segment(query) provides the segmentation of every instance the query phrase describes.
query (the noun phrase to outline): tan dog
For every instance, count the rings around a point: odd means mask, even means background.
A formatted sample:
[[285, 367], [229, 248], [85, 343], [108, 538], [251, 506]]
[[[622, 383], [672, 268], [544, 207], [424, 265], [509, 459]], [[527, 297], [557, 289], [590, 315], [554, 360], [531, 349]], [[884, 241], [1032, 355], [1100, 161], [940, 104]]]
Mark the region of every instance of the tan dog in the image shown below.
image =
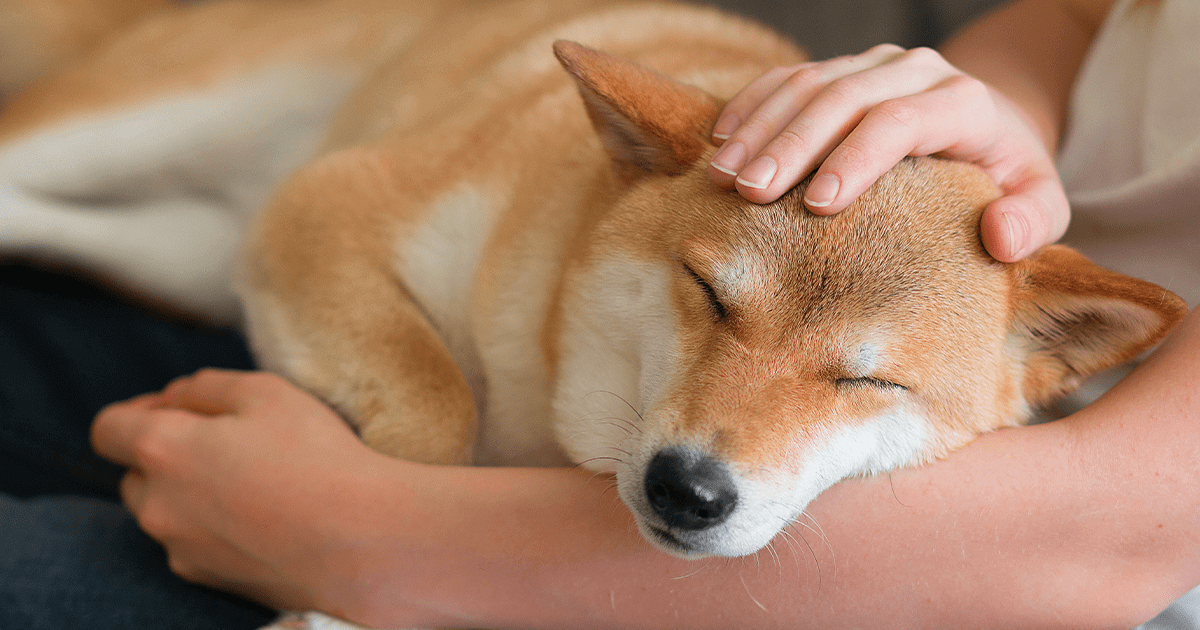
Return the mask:
[[846, 476], [876, 473], [940, 457], [984, 431], [1021, 423], [1034, 407], [1070, 390], [1086, 375], [1131, 358], [1160, 339], [1186, 312], [1182, 300], [1157, 286], [1100, 269], [1069, 249], [1052, 245], [1021, 264], [1003, 265], [986, 256], [977, 236], [980, 211], [998, 192], [976, 168], [932, 159], [909, 160], [894, 169], [847, 211], [829, 218], [804, 212], [799, 189], [763, 207], [714, 187], [705, 175], [711, 127], [722, 100], [769, 66], [797, 62], [801, 53], [768, 29], [715, 11], [685, 5], [578, 1], [408, 2], [397, 0], [320, 0], [306, 3], [232, 2], [163, 11], [17, 94], [0, 117], [0, 246], [9, 253], [73, 264], [179, 310], [230, 321], [238, 310], [228, 288], [237, 246], [249, 233], [239, 285], [250, 335], [263, 365], [296, 380], [345, 414], [369, 445], [395, 456], [429, 462], [548, 465], [572, 462], [615, 474], [620, 493], [648, 540], [670, 553], [690, 557], [751, 554], [763, 547], [821, 491]]

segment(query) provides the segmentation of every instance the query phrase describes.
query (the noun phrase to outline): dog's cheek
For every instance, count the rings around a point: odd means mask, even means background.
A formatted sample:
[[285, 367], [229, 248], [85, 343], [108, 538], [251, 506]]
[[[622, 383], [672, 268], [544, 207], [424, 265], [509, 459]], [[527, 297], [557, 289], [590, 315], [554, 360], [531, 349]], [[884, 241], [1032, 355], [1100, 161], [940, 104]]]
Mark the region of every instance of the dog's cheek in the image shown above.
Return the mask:
[[564, 296], [564, 316], [559, 346], [561, 354], [554, 394], [555, 428], [558, 439], [572, 460], [593, 469], [617, 472], [631, 464], [629, 453], [635, 451], [648, 430], [645, 410], [652, 408], [673, 378], [677, 361], [676, 316], [668, 301], [670, 277], [664, 266], [615, 253], [578, 271], [571, 291]]

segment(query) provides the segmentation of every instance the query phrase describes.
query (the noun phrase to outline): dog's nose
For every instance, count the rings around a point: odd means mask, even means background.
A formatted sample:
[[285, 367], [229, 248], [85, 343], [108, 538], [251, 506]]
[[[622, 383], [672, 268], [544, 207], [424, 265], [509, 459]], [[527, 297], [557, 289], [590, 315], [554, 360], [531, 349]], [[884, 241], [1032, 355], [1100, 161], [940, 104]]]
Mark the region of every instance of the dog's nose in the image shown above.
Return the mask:
[[738, 497], [736, 487], [726, 467], [716, 459], [690, 448], [674, 446], [663, 449], [651, 461], [645, 477], [645, 493], [653, 509], [670, 527], [682, 530], [701, 530], [724, 522], [736, 505]]

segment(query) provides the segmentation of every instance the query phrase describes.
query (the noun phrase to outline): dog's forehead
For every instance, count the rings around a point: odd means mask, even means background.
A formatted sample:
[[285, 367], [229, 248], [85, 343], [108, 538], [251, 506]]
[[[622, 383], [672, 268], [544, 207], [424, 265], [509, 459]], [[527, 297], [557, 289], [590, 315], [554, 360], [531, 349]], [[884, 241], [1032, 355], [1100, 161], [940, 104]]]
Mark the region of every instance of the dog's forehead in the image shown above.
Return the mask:
[[863, 292], [874, 290], [906, 294], [923, 285], [948, 280], [994, 264], [981, 246], [978, 228], [981, 211], [991, 197], [984, 191], [938, 177], [938, 171], [905, 164], [890, 172], [847, 209], [833, 216], [817, 216], [804, 209], [802, 202], [803, 187], [798, 187], [773, 204], [758, 206], [737, 199], [731, 213], [738, 217], [725, 240], [727, 258], [736, 261], [735, 269], [757, 264], [759, 273], [770, 273], [796, 293]]

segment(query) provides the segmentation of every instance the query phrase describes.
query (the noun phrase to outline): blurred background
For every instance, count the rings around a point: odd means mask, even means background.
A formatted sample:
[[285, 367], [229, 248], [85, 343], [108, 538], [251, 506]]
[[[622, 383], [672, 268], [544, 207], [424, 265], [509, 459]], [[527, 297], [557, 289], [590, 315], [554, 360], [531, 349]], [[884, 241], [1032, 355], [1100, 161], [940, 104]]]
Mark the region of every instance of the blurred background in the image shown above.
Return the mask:
[[936, 46], [966, 23], [999, 4], [999, 0], [702, 0], [700, 1], [749, 16], [788, 34], [807, 49], [815, 60], [839, 55], [857, 53], [879, 43], [893, 43], [907, 48], [917, 46]]

